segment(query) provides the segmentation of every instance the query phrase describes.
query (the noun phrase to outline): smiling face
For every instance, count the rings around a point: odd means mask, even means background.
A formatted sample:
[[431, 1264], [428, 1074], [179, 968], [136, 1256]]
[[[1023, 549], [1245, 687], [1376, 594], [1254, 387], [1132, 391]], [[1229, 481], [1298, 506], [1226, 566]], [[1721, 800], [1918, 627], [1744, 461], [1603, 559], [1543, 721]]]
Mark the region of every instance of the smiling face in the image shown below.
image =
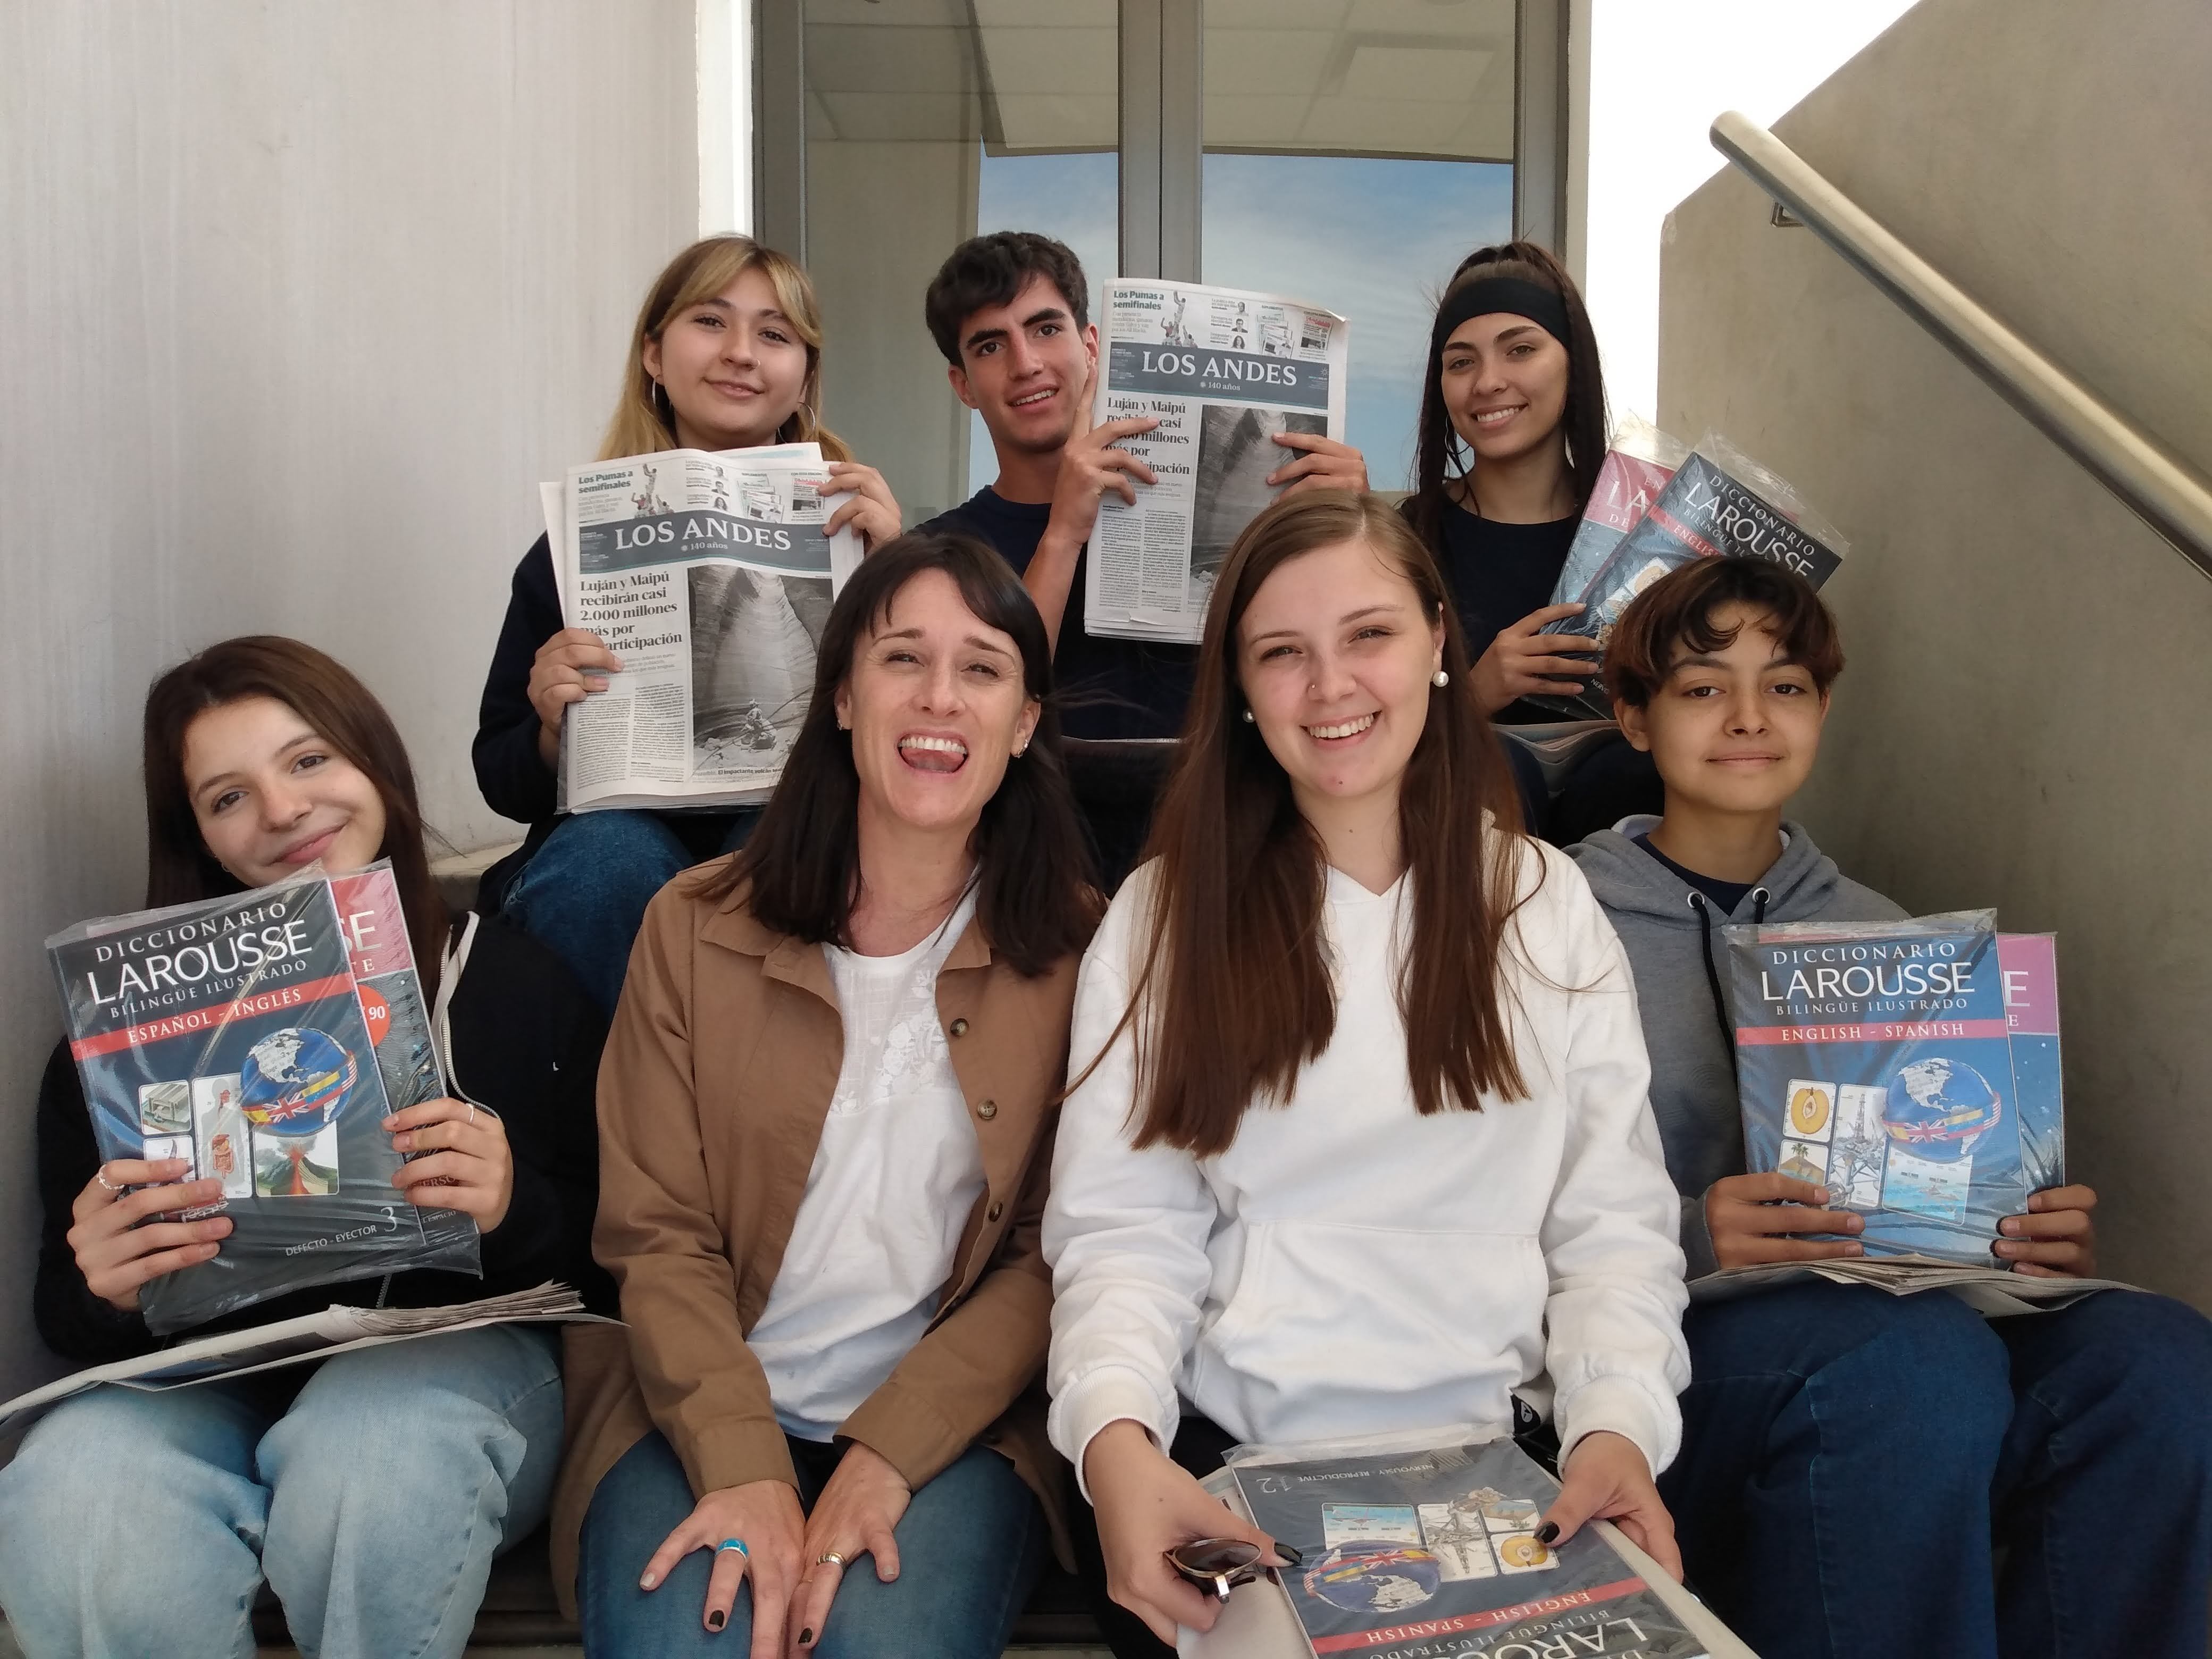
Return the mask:
[[863, 822], [933, 833], [971, 833], [1003, 779], [1011, 757], [1028, 746], [1042, 708], [1027, 692], [1019, 649], [1011, 635], [981, 621], [968, 607], [953, 577], [940, 569], [918, 573], [898, 591], [875, 629], [862, 640], [836, 702], [838, 722], [850, 731]]
[[674, 413], [678, 442], [684, 447], [713, 450], [770, 445], [802, 401], [808, 368], [808, 348], [780, 301], [769, 276], [756, 265], [744, 270], [720, 295], [670, 314], [657, 339], [647, 338], [641, 351], [645, 368], [664, 386]]
[[186, 730], [183, 746], [185, 785], [207, 850], [239, 880], [252, 887], [270, 884], [319, 860], [331, 871], [356, 870], [374, 860], [382, 847], [387, 814], [371, 778], [312, 729], [291, 707], [273, 698], [256, 696], [209, 709], [196, 717]]
[[1268, 574], [1253, 594], [1237, 626], [1237, 678], [1261, 738], [1290, 780], [1294, 797], [1308, 818], [1353, 803], [1394, 799], [1427, 720], [1433, 674], [1442, 662], [1443, 621], [1425, 614], [1419, 594], [1402, 569], [1364, 539], [1328, 544], [1289, 558]]
[[1033, 453], [1047, 453], [1062, 447], [1073, 433], [1097, 356], [1096, 326], [1077, 327], [1067, 301], [1051, 281], [1041, 276], [1032, 277], [1009, 304], [977, 310], [963, 320], [959, 330], [960, 364], [947, 370], [953, 389], [962, 402], [980, 413], [996, 445]]
[[1565, 345], [1528, 319], [1507, 312], [1473, 317], [1455, 328], [1443, 347], [1439, 367], [1441, 395], [1454, 429], [1480, 461], [1498, 463], [1520, 459], [1549, 442], [1565, 443], [1563, 422], [1569, 384], [1569, 356]]
[[1807, 668], [1786, 659], [1766, 612], [1734, 600], [1717, 609], [1711, 619], [1716, 630], [1735, 634], [1724, 648], [1703, 655], [1679, 650], [1658, 688], [1643, 709], [1624, 703], [1619, 709], [1630, 743], [1650, 753], [1666, 786], [1670, 812], [1680, 805], [1732, 814], [1773, 814], [1800, 789], [1814, 763], [1828, 703]]

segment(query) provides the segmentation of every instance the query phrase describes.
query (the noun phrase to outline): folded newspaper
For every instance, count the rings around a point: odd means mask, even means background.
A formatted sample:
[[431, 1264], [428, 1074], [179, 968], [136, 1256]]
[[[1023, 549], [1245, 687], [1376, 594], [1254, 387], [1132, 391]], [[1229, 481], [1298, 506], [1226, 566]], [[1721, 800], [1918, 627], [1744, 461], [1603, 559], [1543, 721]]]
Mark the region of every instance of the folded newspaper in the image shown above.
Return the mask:
[[1197, 641], [1215, 577], [1238, 534], [1279, 492], [1264, 481], [1298, 452], [1272, 441], [1277, 434], [1305, 433], [1342, 440], [1346, 428], [1348, 323], [1332, 312], [1284, 296], [1160, 280], [1131, 279], [1107, 283], [1102, 302], [1104, 360], [1094, 395], [1094, 421], [1152, 416], [1159, 425], [1118, 446], [1150, 464], [1158, 482], [1139, 486], [1133, 507], [1110, 493], [1104, 497], [1089, 547], [1090, 570], [1084, 627], [1092, 635], [1180, 642]]
[[601, 690], [570, 706], [562, 728], [559, 802], [567, 811], [646, 807], [721, 808], [763, 801], [774, 787], [810, 703], [817, 647], [836, 592], [863, 555], [856, 532], [824, 531], [836, 502], [817, 444], [808, 443], [716, 453], [681, 449], [570, 468], [562, 484], [540, 486], [566, 625], [594, 631], [623, 665]]
[[424, 1308], [374, 1309], [339, 1306], [271, 1324], [188, 1340], [137, 1358], [107, 1364], [75, 1373], [0, 1404], [0, 1439], [10, 1435], [40, 1413], [66, 1399], [105, 1382], [152, 1392], [325, 1358], [339, 1352], [505, 1322], [615, 1322], [586, 1312], [575, 1291], [550, 1281], [532, 1289], [460, 1304]]
[[1989, 1318], [2058, 1309], [2098, 1291], [2136, 1288], [2120, 1281], [2083, 1278], [2048, 1278], [2017, 1273], [2006, 1268], [1960, 1266], [1925, 1258], [1891, 1257], [1880, 1259], [1845, 1258], [1781, 1263], [1717, 1272], [1691, 1281], [1688, 1294], [1696, 1302], [1727, 1300], [1778, 1284], [1818, 1279], [1835, 1283], [1867, 1285], [1899, 1297], [1933, 1291], [1948, 1291]]

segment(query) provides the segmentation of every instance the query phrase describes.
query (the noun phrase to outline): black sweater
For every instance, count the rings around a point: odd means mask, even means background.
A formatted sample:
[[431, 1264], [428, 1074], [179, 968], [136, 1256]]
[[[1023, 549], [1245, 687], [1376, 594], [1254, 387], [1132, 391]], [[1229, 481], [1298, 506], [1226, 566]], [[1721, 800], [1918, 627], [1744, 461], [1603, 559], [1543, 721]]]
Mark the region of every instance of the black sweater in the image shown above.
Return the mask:
[[556, 780], [538, 750], [540, 720], [528, 696], [528, 683], [537, 651], [564, 627], [548, 538], [541, 534], [514, 572], [510, 599], [480, 702], [478, 732], [471, 749], [478, 783], [486, 804], [502, 817], [535, 826], [555, 817]]
[[[589, 1254], [597, 1199], [596, 1076], [605, 1022], [589, 997], [550, 951], [497, 917], [482, 918], [448, 1011], [453, 1088], [500, 1114], [514, 1154], [514, 1194], [501, 1225], [483, 1237], [483, 1279], [431, 1269], [317, 1286], [260, 1302], [190, 1334], [266, 1324], [339, 1304], [428, 1307], [562, 1281], [577, 1289], [595, 1312], [615, 1312], [613, 1286]], [[43, 1076], [37, 1110], [37, 1173], [43, 1212], [33, 1314], [41, 1337], [57, 1354], [86, 1365], [135, 1357], [161, 1346], [137, 1313], [122, 1313], [89, 1291], [67, 1240], [73, 1204], [101, 1163], [79, 1078], [64, 1043], [57, 1047]]]

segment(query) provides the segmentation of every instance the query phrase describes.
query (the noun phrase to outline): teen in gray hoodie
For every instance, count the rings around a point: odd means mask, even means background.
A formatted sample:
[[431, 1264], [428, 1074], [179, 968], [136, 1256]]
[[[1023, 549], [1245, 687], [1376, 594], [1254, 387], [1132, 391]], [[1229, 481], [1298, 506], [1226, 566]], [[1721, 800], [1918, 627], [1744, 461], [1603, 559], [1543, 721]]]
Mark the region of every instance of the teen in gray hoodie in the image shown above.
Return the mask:
[[1729, 922], [1877, 921], [1901, 919], [1906, 912], [1879, 893], [1843, 877], [1800, 823], [1784, 823], [1777, 861], [1754, 884], [1693, 883], [1644, 839], [1662, 820], [1644, 816], [1595, 833], [1570, 850], [1622, 940], [1632, 964], [1652, 1070], [1651, 1100], [1670, 1174], [1681, 1196], [1681, 1241], [1692, 1279], [1717, 1270], [1704, 1197], [1716, 1181], [1745, 1171], [1722, 927]]
[[[1898, 1297], [1874, 1287], [1806, 1279], [1724, 1300], [1693, 1299], [1683, 1322], [1692, 1360], [1681, 1454], [1660, 1481], [1691, 1580], [1765, 1659], [1881, 1655], [2203, 1657], [2212, 1578], [2212, 1420], [2202, 1396], [2212, 1365], [2212, 1323], [2184, 1304], [2140, 1292], [2100, 1291], [2059, 1310], [1989, 1322], [1941, 1291]], [[1651, 1067], [1650, 1096], [1681, 1212], [1689, 1273], [1857, 1253], [1856, 1217], [1824, 1209], [1826, 1190], [1776, 1175], [1746, 1176], [1719, 929], [1725, 921], [1884, 921], [1904, 914], [1886, 898], [1844, 878], [1781, 808], [1809, 775], [1841, 654], [1828, 613], [1802, 579], [1758, 559], [1702, 559], [1657, 582], [1625, 612], [1607, 645], [1607, 681], [1630, 742], [1652, 753], [1668, 793], [1664, 817], [1627, 820], [1572, 849], [1629, 957]], [[1992, 1249], [2027, 1273], [2094, 1273], [2093, 1192], [2072, 1186], [2036, 1194]], [[2006, 1546], [2002, 1578], [1994, 1574], [1993, 1540]]]

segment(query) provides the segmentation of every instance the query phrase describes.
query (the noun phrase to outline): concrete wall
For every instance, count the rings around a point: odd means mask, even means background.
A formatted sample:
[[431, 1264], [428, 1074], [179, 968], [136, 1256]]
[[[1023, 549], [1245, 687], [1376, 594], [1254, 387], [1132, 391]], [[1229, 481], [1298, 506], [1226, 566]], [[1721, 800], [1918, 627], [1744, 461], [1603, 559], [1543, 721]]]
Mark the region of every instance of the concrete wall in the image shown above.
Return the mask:
[[0, 769], [0, 1396], [52, 1368], [30, 1332], [32, 1091], [59, 1023], [40, 939], [72, 920], [138, 903], [144, 878], [136, 734], [144, 687], [158, 670], [216, 638], [260, 629], [296, 634], [345, 659], [385, 698], [410, 744], [431, 821], [463, 848], [507, 833], [479, 800], [467, 756], [477, 700], [514, 562], [537, 531], [536, 481], [591, 453], [611, 401], [635, 307], [657, 268], [693, 234], [698, 210], [693, 0], [447, 4], [441, 0], [131, 0], [130, 3], [0, 8], [0, 503], [9, 665]]
[[[1681, 204], [1664, 233], [1660, 418], [1687, 439], [1717, 427], [1790, 478], [1853, 539], [1850, 557], [1829, 587], [1850, 659], [1802, 816], [1845, 869], [1918, 911], [1995, 903], [2006, 927], [2059, 933], [2072, 1169], [2100, 1190], [2104, 1270], [2212, 1307], [2212, 1232], [2199, 1196], [2212, 1182], [2204, 1097], [2212, 1066], [2212, 769], [2206, 767], [2206, 711], [2212, 708], [2212, 586], [1806, 231], [1769, 228], [1769, 204], [1732, 168]], [[2212, 127], [2203, 113], [2212, 46], [2202, 0], [2135, 0], [2124, 21], [2069, 0], [1927, 0], [1777, 125], [1778, 134], [1962, 287], [2196, 466], [2212, 475]]]

